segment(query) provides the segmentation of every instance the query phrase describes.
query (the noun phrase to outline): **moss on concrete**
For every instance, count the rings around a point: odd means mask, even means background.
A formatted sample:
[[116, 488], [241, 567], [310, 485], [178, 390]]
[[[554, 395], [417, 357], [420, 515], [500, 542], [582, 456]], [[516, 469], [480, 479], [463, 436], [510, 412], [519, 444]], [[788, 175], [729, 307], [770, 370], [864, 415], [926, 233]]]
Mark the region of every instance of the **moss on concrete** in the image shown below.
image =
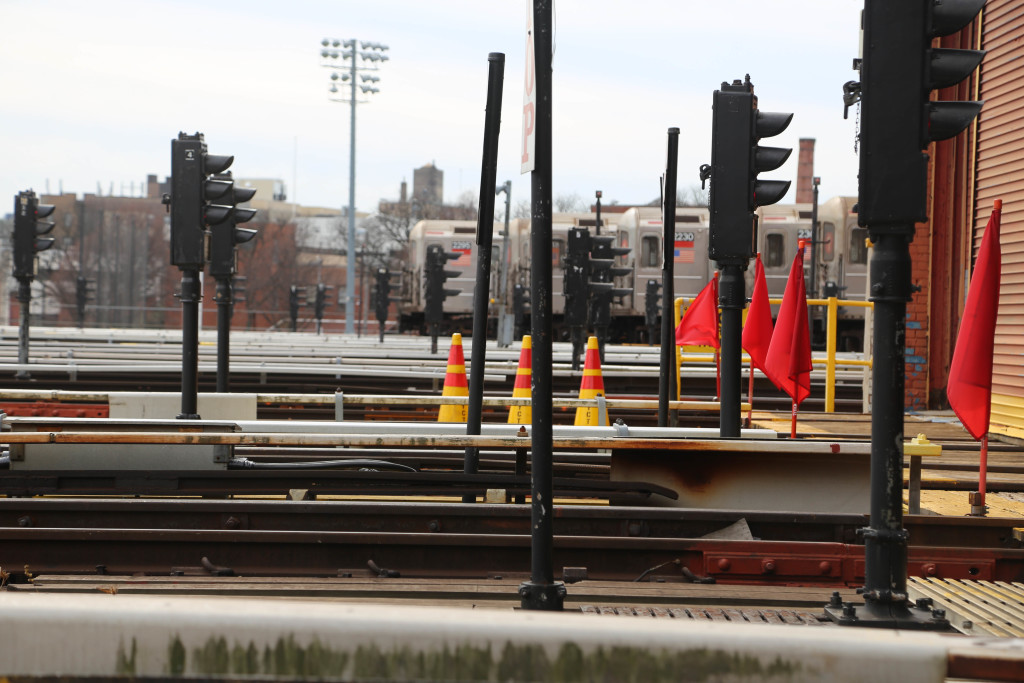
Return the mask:
[[[575, 643], [564, 643], [553, 659], [541, 645], [506, 643], [496, 657], [490, 646], [463, 645], [423, 650], [402, 646], [386, 650], [374, 644], [345, 648], [332, 647], [315, 639], [305, 646], [290, 635], [260, 649], [256, 644], [229, 643], [225, 636], [212, 637], [188, 654], [177, 635], [168, 646], [168, 671], [173, 675], [216, 675], [235, 674], [298, 678], [344, 677], [359, 680], [501, 681], [542, 681], [556, 683], [653, 683], [659, 681], [787, 681], [809, 675], [802, 662], [777, 657], [767, 664], [752, 656], [704, 648], [681, 650], [654, 650], [632, 647], [599, 647], [587, 652]], [[118, 673], [133, 674], [136, 667], [136, 646], [133, 641], [130, 656], [121, 646], [118, 651]]]

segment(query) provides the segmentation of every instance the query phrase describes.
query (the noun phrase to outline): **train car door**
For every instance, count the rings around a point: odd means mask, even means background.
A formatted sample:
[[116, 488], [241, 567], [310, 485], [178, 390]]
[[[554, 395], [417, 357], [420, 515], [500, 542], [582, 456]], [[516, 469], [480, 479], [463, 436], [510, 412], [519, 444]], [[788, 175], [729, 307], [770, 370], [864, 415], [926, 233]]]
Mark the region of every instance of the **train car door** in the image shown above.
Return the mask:
[[651, 229], [641, 229], [639, 232], [635, 258], [634, 299], [636, 303], [635, 307], [641, 316], [646, 309], [646, 292], [647, 282], [651, 280], [661, 283], [662, 275], [662, 261], [663, 251], [661, 245], [661, 232]]
[[847, 247], [847, 258], [844, 276], [846, 288], [841, 295], [845, 299], [857, 300], [861, 301], [866, 300], [868, 279], [867, 264], [868, 250], [867, 243], [868, 235], [866, 229], [858, 226], [856, 216], [847, 218], [849, 241]]
[[568, 228], [564, 226], [553, 226], [551, 249], [552, 269], [552, 282], [551, 286], [552, 302], [552, 316], [563, 316], [565, 306], [563, 270], [566, 251], [566, 236]]

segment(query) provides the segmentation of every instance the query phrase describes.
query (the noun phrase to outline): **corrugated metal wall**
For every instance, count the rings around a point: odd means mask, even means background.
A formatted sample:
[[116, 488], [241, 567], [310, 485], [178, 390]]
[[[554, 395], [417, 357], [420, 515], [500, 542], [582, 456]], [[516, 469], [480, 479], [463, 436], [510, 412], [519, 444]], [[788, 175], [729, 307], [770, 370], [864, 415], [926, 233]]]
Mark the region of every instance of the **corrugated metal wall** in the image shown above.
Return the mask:
[[1002, 253], [1002, 275], [998, 323], [996, 328], [991, 431], [1024, 439], [1024, 109], [1022, 105], [1021, 80], [1024, 75], [1024, 4], [1017, 0], [987, 0], [983, 14], [981, 44], [987, 52], [982, 64], [979, 97], [986, 102], [978, 121], [978, 135], [974, 211], [974, 231], [973, 252], [964, 262], [973, 263], [995, 199], [1003, 200], [1001, 239]]

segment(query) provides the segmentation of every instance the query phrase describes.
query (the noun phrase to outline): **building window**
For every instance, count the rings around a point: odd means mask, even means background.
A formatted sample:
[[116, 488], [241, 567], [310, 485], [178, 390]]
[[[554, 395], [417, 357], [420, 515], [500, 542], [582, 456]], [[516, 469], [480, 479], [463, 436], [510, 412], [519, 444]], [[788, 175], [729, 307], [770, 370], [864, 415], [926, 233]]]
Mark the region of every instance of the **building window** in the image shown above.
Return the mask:
[[781, 267], [784, 263], [784, 235], [779, 233], [771, 233], [766, 236], [764, 260], [764, 268], [774, 268]]

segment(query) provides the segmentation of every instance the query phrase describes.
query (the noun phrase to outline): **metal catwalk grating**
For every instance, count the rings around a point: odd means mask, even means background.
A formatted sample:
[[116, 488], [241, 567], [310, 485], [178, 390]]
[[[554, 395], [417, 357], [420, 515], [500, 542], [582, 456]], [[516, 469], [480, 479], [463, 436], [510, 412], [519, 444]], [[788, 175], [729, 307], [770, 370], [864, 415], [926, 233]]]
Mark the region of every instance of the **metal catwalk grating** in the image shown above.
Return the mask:
[[817, 615], [801, 610], [738, 609], [718, 608], [674, 608], [631, 606], [605, 606], [583, 605], [580, 609], [584, 614], [640, 617], [671, 618], [698, 621], [712, 621], [736, 623], [818, 626], [827, 623], [824, 614]]
[[966, 635], [985, 635], [1003, 637], [1024, 637], [1024, 583], [952, 580], [931, 578], [926, 579], [913, 577], [908, 581], [908, 595], [913, 600], [931, 598], [934, 608], [944, 609], [952, 626]]

